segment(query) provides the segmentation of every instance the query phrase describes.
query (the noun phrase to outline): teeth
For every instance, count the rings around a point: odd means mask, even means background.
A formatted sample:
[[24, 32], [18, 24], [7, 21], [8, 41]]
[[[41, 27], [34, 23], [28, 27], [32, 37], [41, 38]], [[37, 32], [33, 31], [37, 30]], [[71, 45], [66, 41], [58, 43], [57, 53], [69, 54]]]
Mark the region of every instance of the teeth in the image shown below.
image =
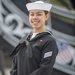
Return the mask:
[[39, 23], [37, 22], [32, 22], [35, 23]]
[[39, 21], [36, 21], [32, 23], [36, 24], [39, 23], [37, 22]]

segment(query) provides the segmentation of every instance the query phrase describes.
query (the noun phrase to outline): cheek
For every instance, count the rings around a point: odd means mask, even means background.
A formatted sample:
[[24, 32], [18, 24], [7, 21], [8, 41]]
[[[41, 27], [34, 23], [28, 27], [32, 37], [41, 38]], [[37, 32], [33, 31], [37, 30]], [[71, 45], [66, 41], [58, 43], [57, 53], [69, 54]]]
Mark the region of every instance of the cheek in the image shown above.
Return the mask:
[[46, 17], [45, 16], [40, 19], [45, 23], [46, 19]]

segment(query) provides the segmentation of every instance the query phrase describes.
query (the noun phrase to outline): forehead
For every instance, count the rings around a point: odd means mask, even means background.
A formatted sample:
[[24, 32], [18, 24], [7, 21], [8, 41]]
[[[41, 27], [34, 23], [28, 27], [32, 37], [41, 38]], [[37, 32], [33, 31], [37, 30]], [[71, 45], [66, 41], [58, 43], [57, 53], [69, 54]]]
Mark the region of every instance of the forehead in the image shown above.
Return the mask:
[[44, 13], [44, 11], [42, 10], [30, 10], [29, 13]]

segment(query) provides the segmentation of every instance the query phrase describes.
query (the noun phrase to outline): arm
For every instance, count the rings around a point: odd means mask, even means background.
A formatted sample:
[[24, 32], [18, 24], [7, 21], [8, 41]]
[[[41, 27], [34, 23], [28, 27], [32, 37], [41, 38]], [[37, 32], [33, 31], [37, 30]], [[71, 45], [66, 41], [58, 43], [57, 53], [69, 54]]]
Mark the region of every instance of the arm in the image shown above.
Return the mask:
[[10, 75], [17, 75], [17, 65], [16, 60], [16, 56], [13, 58], [11, 70], [10, 73]]
[[58, 52], [58, 50], [55, 40], [54, 39], [51, 41], [47, 41], [45, 45], [43, 46], [42, 51], [41, 60], [40, 64], [40, 68], [37, 69], [30, 74], [31, 75], [50, 75], [54, 64], [55, 62], [56, 56]]

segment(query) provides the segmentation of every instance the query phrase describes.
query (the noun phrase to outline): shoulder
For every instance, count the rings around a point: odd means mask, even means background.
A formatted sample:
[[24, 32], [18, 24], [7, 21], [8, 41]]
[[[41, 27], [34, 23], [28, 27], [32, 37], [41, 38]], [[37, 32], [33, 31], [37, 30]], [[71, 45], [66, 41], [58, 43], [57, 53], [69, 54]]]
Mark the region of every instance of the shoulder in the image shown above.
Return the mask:
[[49, 34], [45, 36], [44, 39], [49, 42], [54, 41], [56, 41], [55, 37], [51, 34]]
[[19, 43], [23, 43], [25, 41], [26, 37], [27, 36], [25, 36], [21, 38], [19, 42]]
[[32, 30], [31, 32], [24, 36], [20, 39], [19, 43], [24, 43], [22, 42], [26, 41], [27, 37], [31, 35], [32, 35]]

